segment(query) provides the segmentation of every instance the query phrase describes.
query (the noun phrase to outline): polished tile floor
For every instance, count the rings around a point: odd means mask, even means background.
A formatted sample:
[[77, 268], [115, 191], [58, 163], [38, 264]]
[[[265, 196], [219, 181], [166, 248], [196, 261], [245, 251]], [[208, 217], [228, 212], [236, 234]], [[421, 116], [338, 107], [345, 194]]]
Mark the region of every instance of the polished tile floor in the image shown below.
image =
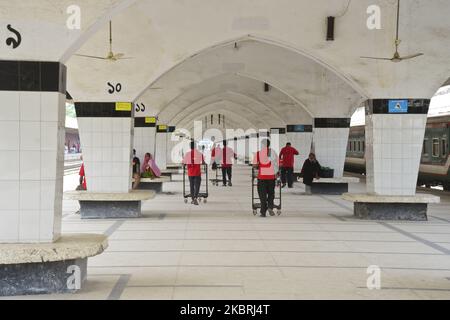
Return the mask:
[[[64, 201], [63, 233], [104, 233], [109, 235], [110, 246], [105, 253], [89, 260], [88, 280], [83, 290], [76, 294], [41, 296], [40, 299], [256, 299], [450, 299], [450, 193], [439, 192], [442, 203], [429, 206], [429, 222], [381, 222], [356, 220], [352, 215], [352, 204], [341, 200], [339, 196], [303, 196], [303, 185], [299, 183], [292, 190], [283, 190], [282, 216], [263, 218], [253, 216], [251, 208], [250, 167], [241, 166], [234, 169], [234, 187], [210, 186], [209, 202], [198, 207], [183, 203], [181, 175], [175, 176], [176, 181], [165, 184], [164, 193], [143, 204], [144, 217], [137, 220], [82, 221], [74, 212], [78, 210], [78, 203], [71, 201]], [[369, 276], [367, 268], [373, 265], [379, 266], [381, 289], [368, 290], [367, 281]], [[364, 183], [350, 186], [350, 192], [364, 192]], [[69, 190], [76, 181], [78, 176], [68, 176], [65, 185]]]

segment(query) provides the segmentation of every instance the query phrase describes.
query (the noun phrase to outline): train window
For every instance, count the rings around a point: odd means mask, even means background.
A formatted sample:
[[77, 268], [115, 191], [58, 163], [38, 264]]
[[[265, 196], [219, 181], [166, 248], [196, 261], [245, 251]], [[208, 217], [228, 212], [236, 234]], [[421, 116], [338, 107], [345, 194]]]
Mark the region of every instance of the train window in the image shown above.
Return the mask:
[[433, 138], [432, 141], [432, 156], [434, 157], [438, 157], [440, 156], [439, 149], [440, 145], [439, 143], [439, 139], [435, 138]]
[[362, 151], [365, 152], [365, 141], [362, 141]]
[[359, 153], [361, 150], [361, 142], [359, 141], [358, 140], [357, 145], [358, 145], [357, 150]]
[[423, 144], [423, 148], [422, 152], [424, 156], [428, 156], [429, 154], [428, 143], [428, 139], [424, 139]]
[[447, 143], [446, 139], [441, 139], [441, 157], [445, 157], [447, 154]]

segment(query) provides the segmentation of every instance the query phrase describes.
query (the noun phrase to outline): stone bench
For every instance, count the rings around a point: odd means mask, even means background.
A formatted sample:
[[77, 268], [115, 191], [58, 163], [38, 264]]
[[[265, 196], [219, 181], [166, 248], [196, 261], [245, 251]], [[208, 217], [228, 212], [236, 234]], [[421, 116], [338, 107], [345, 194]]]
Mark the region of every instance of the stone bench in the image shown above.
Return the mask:
[[355, 194], [345, 193], [342, 197], [343, 199], [354, 203], [354, 215], [360, 219], [377, 220], [400, 220], [423, 221], [427, 221], [427, 207], [429, 203], [440, 203], [440, 197], [429, 194], [417, 194], [413, 196], [391, 196], [368, 194]]
[[354, 177], [340, 177], [338, 178], [326, 178], [314, 179], [311, 188], [311, 194], [341, 195], [348, 192], [348, 183], [359, 183], [361, 179]]
[[101, 193], [85, 191], [69, 191], [64, 193], [64, 200], [78, 200], [80, 203], [80, 213], [82, 219], [105, 219], [128, 218], [136, 218], [141, 216], [141, 202], [145, 200], [149, 200], [155, 197], [156, 192], [152, 190], [140, 191], [142, 190], [134, 190], [128, 193]]
[[0, 296], [28, 295], [35, 294], [66, 293], [76, 292], [81, 288], [87, 277], [87, 258], [101, 254], [108, 246], [108, 241], [106, 235], [88, 234], [62, 235], [55, 243], [40, 243], [24, 244], [20, 243], [8, 244], [0, 244]]
[[166, 169], [171, 170], [177, 170], [182, 169], [182, 164], [167, 164], [166, 167]]
[[162, 170], [161, 172], [161, 176], [164, 177], [169, 177], [171, 181], [172, 180], [172, 176], [178, 174], [182, 173], [182, 170], [178, 169], [169, 169], [165, 170]]
[[[160, 177], [151, 179], [152, 178], [141, 178], [139, 184], [138, 189], [143, 190], [152, 190], [156, 192], [157, 193], [161, 193], [162, 191], [162, 187], [163, 183], [172, 181], [171, 180], [171, 178], [163, 176]], [[134, 179], [131, 180], [134, 182]]]

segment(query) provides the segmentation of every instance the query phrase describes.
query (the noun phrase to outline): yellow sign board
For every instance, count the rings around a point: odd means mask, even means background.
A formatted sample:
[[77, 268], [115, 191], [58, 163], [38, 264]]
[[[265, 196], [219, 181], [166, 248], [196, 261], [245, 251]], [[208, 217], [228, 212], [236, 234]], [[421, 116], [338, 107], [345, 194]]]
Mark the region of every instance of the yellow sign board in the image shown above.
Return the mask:
[[154, 117], [146, 117], [145, 119], [145, 123], [151, 124], [155, 124], [156, 122], [156, 118]]
[[167, 125], [159, 125], [158, 128], [160, 131], [166, 131], [167, 129]]
[[126, 102], [116, 102], [115, 110], [118, 111], [130, 111], [131, 113], [132, 107], [132, 103]]

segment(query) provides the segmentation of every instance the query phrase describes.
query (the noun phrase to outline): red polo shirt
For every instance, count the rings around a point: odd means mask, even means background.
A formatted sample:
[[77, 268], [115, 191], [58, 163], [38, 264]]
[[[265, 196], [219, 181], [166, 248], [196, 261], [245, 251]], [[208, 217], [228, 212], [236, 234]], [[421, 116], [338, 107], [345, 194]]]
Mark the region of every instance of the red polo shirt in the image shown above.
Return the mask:
[[294, 166], [294, 157], [295, 155], [299, 155], [299, 153], [296, 149], [291, 146], [286, 146], [281, 149], [280, 154], [280, 166], [286, 168], [293, 168]]
[[[258, 166], [258, 179], [263, 180], [274, 180], [276, 179], [276, 175], [274, 165], [271, 161], [269, 156], [268, 155], [268, 149], [266, 148], [256, 153], [253, 160], [253, 164], [257, 164]], [[275, 152], [272, 149], [271, 152]]]
[[188, 172], [188, 176], [191, 177], [197, 176], [201, 176], [201, 166], [204, 162], [204, 158], [202, 153], [195, 149], [191, 150], [191, 151], [187, 152], [183, 160], [183, 164], [187, 165]]
[[213, 161], [217, 160], [216, 163], [220, 164], [223, 168], [231, 167], [233, 163], [233, 159], [237, 156], [236, 155], [233, 150], [229, 147], [224, 147], [226, 148], [214, 148], [211, 155]]

